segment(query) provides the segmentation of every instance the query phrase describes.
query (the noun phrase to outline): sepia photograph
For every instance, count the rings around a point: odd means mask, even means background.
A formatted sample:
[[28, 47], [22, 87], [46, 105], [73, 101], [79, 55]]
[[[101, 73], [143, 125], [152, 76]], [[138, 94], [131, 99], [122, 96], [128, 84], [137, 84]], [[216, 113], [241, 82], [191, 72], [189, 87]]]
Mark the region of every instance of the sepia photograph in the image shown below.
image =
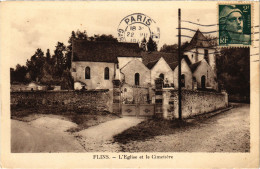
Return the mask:
[[[103, 160], [121, 160], [133, 163], [138, 160], [167, 161], [163, 166], [174, 167], [168, 161], [177, 159], [175, 153], [208, 153], [212, 155], [222, 155], [242, 154], [241, 162], [241, 166], [252, 166], [242, 159], [249, 155], [253, 166], [259, 165], [259, 129], [259, 2], [249, 1], [219, 2], [215, 1], [207, 2], [200, 1], [194, 2], [181, 1], [177, 2], [143, 1], [105, 1], [63, 2], [0, 2], [1, 36], [1, 79], [2, 121], [1, 130], [8, 125], [6, 144], [9, 148], [2, 155], [25, 157], [32, 152], [35, 156], [54, 157], [55, 153], [81, 156], [98, 164]], [[137, 164], [132, 167], [141, 167]]]

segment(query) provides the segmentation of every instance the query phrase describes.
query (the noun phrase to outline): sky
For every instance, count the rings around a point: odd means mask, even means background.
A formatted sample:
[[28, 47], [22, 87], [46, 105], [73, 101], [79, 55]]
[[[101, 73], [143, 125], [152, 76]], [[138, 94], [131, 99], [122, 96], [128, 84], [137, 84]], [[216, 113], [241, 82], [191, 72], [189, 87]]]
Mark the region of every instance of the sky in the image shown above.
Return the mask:
[[[49, 48], [52, 55], [58, 41], [63, 42], [66, 46], [72, 31], [83, 30], [87, 31], [88, 36], [92, 36], [95, 34], [110, 34], [117, 38], [117, 28], [121, 20], [128, 15], [135, 13], [142, 13], [150, 17], [156, 22], [156, 26], [160, 28], [160, 37], [158, 47], [160, 48], [164, 44], [174, 44], [178, 42], [177, 34], [178, 20], [178, 8], [181, 8], [181, 19], [203, 24], [217, 24], [217, 2], [207, 2], [207, 6], [204, 2], [193, 2], [163, 1], [155, 2], [149, 1], [119, 2], [111, 1], [113, 2], [100, 1], [84, 2], [80, 1], [74, 2], [69, 2], [65, 1], [61, 2], [12, 2], [2, 3], [0, 10], [2, 10], [0, 18], [2, 23], [0, 31], [2, 39], [1, 46], [5, 51], [5, 57], [10, 57], [9, 61], [10, 67], [14, 67], [18, 64], [25, 65], [27, 59], [30, 59], [35, 52], [37, 48], [41, 48], [45, 52]], [[204, 31], [213, 31], [219, 29], [215, 26], [206, 28], [191, 24], [182, 22], [182, 27], [186, 27], [192, 29]], [[182, 35], [193, 36], [195, 32], [186, 30], [182, 30]], [[188, 38], [182, 38], [182, 42], [191, 40]]]

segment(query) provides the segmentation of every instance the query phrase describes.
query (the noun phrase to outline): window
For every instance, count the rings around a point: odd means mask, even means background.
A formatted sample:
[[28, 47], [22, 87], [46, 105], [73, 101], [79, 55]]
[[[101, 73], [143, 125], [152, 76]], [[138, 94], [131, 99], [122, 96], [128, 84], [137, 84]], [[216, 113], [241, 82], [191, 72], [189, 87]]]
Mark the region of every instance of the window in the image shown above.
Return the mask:
[[135, 73], [135, 85], [140, 85], [140, 74], [139, 73]]
[[204, 58], [208, 63], [208, 50], [206, 48], [204, 51]]
[[85, 70], [85, 79], [90, 79], [91, 75], [90, 77], [90, 67], [86, 67]]
[[159, 76], [159, 79], [160, 77], [163, 81], [164, 79], [164, 74], [162, 72]]
[[109, 68], [107, 66], [104, 70], [104, 78], [105, 80], [109, 80]]
[[185, 75], [183, 73], [181, 76], [181, 87], [185, 87]]
[[206, 82], [206, 79], [204, 75], [201, 77], [201, 88], [205, 89], [205, 88], [206, 84], [205, 86]]
[[193, 79], [192, 87], [193, 89], [197, 89], [197, 81], [195, 77], [191, 78]]

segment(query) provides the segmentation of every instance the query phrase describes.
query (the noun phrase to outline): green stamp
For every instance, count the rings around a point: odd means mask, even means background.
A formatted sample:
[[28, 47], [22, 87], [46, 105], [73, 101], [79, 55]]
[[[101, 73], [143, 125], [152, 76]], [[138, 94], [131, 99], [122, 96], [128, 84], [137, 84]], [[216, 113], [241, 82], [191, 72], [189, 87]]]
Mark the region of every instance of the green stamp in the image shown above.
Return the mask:
[[231, 4], [233, 5], [227, 4], [219, 4], [219, 45], [221, 46], [246, 45], [251, 45], [252, 40], [251, 37], [251, 4], [235, 4], [237, 5]]

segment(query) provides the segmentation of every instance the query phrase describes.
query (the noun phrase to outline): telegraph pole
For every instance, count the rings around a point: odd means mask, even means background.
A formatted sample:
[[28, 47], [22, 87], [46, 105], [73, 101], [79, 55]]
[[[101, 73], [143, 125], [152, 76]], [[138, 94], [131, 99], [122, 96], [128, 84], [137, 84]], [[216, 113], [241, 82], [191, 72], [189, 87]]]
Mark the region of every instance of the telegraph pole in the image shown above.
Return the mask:
[[179, 103], [178, 112], [179, 120], [182, 120], [182, 112], [181, 99], [182, 101], [181, 96], [181, 10], [179, 7], [178, 12], [178, 99]]

